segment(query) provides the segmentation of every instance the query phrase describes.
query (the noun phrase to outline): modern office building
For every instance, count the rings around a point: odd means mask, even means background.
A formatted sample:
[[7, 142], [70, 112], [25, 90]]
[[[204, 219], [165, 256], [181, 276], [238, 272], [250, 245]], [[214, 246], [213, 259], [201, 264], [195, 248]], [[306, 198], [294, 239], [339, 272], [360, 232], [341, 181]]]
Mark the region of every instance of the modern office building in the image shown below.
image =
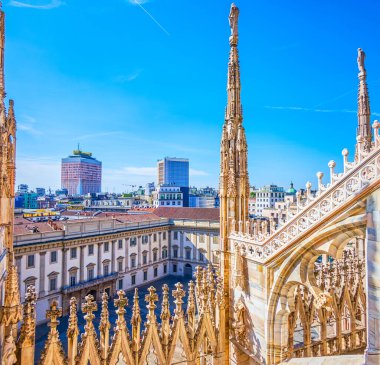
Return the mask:
[[101, 190], [102, 168], [102, 163], [94, 158], [91, 153], [81, 151], [79, 148], [73, 151], [73, 155], [62, 159], [61, 172], [61, 185], [62, 189], [67, 189], [69, 195], [84, 195], [90, 193], [99, 193]]
[[159, 160], [157, 165], [158, 169], [158, 185], [170, 185], [180, 187], [183, 194], [183, 206], [188, 208], [189, 204], [189, 160], [184, 158], [178, 158], [166, 157], [163, 159]]

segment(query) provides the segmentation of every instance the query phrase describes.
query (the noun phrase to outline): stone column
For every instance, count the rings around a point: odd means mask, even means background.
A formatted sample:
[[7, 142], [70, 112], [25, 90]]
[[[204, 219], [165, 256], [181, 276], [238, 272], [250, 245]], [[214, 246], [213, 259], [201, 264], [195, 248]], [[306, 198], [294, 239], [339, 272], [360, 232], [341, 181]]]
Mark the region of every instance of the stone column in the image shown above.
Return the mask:
[[141, 265], [141, 248], [142, 240], [142, 236], [137, 236], [137, 246], [138, 250], [137, 257], [137, 267], [140, 267]]
[[100, 277], [102, 272], [101, 270], [102, 254], [102, 242], [99, 242], [98, 244], [98, 248], [97, 265], [97, 276]]
[[67, 256], [68, 248], [62, 248], [62, 286], [66, 286], [67, 284]]
[[193, 260], [196, 261], [197, 259], [198, 243], [198, 236], [192, 232], [190, 233], [191, 241], [193, 245]]
[[366, 358], [366, 364], [376, 365], [380, 363], [380, 276], [380, 190], [376, 190], [367, 200], [367, 217], [366, 240], [366, 256], [367, 280], [366, 284], [367, 300], [367, 347], [365, 352]]
[[159, 247], [159, 251], [158, 258], [160, 261], [162, 258], [162, 234], [160, 231], [158, 234]]
[[179, 233], [180, 237], [180, 251], [179, 255], [180, 259], [183, 259], [184, 257], [184, 232], [182, 231], [177, 232]]
[[206, 237], [207, 243], [206, 241], [207, 247], [207, 257], [209, 261], [210, 264], [212, 264], [212, 254], [211, 247], [212, 237], [210, 233], [209, 233], [205, 235], [207, 236]]
[[115, 242], [117, 241], [113, 240], [112, 239], [111, 246], [111, 273], [114, 273], [115, 271]]
[[21, 261], [23, 256], [22, 255], [20, 256], [15, 257], [17, 272], [18, 273], [18, 277], [20, 288], [21, 290]]
[[39, 297], [43, 297], [45, 294], [45, 264], [46, 252], [40, 252], [40, 258], [39, 262], [40, 266], [39, 271], [40, 278], [39, 285]]
[[125, 271], [128, 271], [129, 267], [129, 248], [130, 240], [129, 238], [125, 238]]
[[149, 245], [148, 252], [148, 260], [150, 261], [148, 261], [150, 265], [152, 262], [152, 249], [151, 244], [152, 238], [152, 234], [149, 234], [148, 237], [149, 237], [148, 240], [149, 238], [148, 245]]
[[84, 280], [84, 250], [86, 246], [80, 246], [80, 278], [80, 282], [83, 282]]

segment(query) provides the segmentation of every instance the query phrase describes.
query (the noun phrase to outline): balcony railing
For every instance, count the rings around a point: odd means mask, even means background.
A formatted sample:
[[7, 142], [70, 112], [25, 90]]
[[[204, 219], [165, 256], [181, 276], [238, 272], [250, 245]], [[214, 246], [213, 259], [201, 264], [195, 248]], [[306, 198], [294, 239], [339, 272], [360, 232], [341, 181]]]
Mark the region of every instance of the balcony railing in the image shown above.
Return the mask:
[[99, 276], [98, 276], [92, 279], [80, 282], [72, 286], [68, 285], [62, 287], [62, 292], [65, 294], [73, 292], [81, 289], [84, 288], [99, 284], [110, 280], [118, 278], [118, 274], [119, 273], [115, 272], [107, 275]]

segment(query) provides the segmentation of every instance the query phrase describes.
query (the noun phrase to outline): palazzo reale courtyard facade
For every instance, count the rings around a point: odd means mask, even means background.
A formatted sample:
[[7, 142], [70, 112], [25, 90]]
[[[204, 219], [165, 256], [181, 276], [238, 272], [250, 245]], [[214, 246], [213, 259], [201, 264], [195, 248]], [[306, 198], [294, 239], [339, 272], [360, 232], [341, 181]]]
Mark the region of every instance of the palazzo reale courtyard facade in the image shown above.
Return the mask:
[[[0, 18], [0, 95], [1, 148], [0, 153], [0, 203], [0, 275], [0, 344], [2, 365], [31, 364], [36, 360], [41, 364], [129, 364], [294, 364], [380, 364], [380, 149], [379, 122], [370, 123], [370, 105], [366, 81], [365, 52], [358, 50], [359, 79], [356, 148], [353, 160], [349, 161], [347, 148], [342, 150], [343, 172], [335, 172], [336, 162], [328, 162], [330, 173], [325, 183], [323, 173], [317, 173], [317, 189], [314, 195], [311, 183], [306, 183], [306, 195], [297, 195], [297, 212], [289, 209], [285, 218], [278, 223], [248, 219], [249, 184], [247, 158], [247, 147], [240, 96], [241, 86], [238, 52], [238, 23], [239, 9], [232, 4], [229, 19], [231, 31], [227, 81], [227, 105], [221, 139], [220, 194], [220, 267], [217, 271], [211, 267], [198, 269], [186, 292], [179, 282], [172, 292], [164, 284], [160, 304], [156, 289], [151, 285], [145, 294], [147, 313], [145, 322], [141, 315], [138, 290], [130, 304], [123, 291], [117, 291], [112, 309], [106, 292], [98, 304], [89, 294], [79, 308], [76, 297], [70, 300], [69, 319], [66, 332], [67, 346], [63, 348], [57, 328], [62, 310], [54, 300], [46, 313], [50, 330], [41, 357], [35, 360], [36, 294], [33, 286], [28, 286], [24, 304], [21, 300], [13, 244], [16, 126], [13, 101], [5, 109], [4, 68], [4, 12]], [[78, 316], [84, 316], [85, 324], [83, 331], [79, 333]], [[116, 310], [116, 323], [109, 322], [109, 312]], [[95, 314], [100, 316], [99, 329], [94, 327]], [[131, 321], [127, 324], [125, 317], [127, 310]]]

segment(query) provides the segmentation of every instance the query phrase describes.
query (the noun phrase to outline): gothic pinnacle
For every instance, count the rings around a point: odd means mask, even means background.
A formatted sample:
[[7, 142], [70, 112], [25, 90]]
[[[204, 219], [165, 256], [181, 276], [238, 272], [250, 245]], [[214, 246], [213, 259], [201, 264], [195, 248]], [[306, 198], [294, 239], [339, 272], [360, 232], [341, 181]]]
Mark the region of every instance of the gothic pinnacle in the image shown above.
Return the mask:
[[[364, 63], [366, 55], [363, 50], [359, 47], [357, 60], [359, 72], [358, 76], [359, 80], [358, 101], [358, 109], [357, 114], [358, 118], [357, 137], [363, 140], [362, 146], [364, 151], [368, 151], [371, 147], [372, 135], [372, 131], [370, 123], [370, 108], [369, 95], [366, 80], [367, 74]], [[357, 150], [356, 157], [357, 157], [358, 152]]]

